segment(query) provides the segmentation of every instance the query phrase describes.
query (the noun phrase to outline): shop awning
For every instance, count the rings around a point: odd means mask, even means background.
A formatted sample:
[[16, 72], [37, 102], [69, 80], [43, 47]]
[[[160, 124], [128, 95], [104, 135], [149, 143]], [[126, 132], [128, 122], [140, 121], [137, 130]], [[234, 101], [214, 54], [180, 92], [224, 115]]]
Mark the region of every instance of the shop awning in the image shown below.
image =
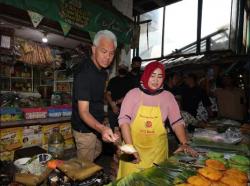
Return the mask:
[[126, 45], [130, 44], [132, 35], [133, 27], [133, 22], [129, 19], [122, 15], [119, 16], [111, 11], [102, 7], [95, 3], [87, 0], [41, 0], [0, 0], [0, 3], [10, 5], [24, 10], [31, 11], [38, 13], [45, 17], [55, 21], [59, 22], [62, 27], [75, 27], [81, 30], [89, 32], [91, 38], [97, 31], [104, 29], [108, 29], [114, 32], [118, 38], [118, 42]]

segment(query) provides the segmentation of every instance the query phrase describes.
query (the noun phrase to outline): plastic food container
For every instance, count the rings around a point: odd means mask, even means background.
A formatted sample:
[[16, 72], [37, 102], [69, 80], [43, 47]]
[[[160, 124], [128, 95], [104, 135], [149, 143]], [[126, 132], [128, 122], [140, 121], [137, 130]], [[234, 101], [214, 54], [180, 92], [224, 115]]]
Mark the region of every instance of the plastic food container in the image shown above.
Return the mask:
[[26, 163], [32, 158], [28, 157], [24, 157], [26, 158], [21, 158], [14, 161], [14, 165], [19, 169], [17, 170], [22, 170], [26, 168]]
[[41, 153], [43, 154], [38, 154], [37, 156], [39, 163], [43, 165], [47, 163], [48, 161], [52, 159], [52, 155], [47, 153]]

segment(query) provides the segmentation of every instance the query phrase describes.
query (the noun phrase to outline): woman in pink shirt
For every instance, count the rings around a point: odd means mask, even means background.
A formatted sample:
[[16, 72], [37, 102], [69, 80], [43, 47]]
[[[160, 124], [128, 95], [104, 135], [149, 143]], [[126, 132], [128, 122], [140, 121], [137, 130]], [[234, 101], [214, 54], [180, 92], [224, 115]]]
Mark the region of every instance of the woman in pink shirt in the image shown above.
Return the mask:
[[158, 62], [152, 62], [146, 66], [141, 78], [141, 87], [133, 89], [127, 93], [123, 101], [118, 119], [121, 130], [124, 143], [130, 145], [137, 151], [133, 153], [134, 158], [135, 158], [133, 162], [127, 162], [120, 159], [119, 164], [118, 179], [139, 170], [153, 166], [153, 163], [160, 163], [168, 158], [168, 150], [167, 133], [164, 124], [165, 121], [168, 117], [172, 128], [179, 140], [181, 145], [175, 152], [182, 152], [189, 153], [194, 156], [198, 154], [189, 146], [188, 147], [186, 134], [184, 128], [184, 122], [181, 117], [178, 105], [174, 97], [170, 92], [163, 90], [163, 83], [165, 76], [164, 66]]

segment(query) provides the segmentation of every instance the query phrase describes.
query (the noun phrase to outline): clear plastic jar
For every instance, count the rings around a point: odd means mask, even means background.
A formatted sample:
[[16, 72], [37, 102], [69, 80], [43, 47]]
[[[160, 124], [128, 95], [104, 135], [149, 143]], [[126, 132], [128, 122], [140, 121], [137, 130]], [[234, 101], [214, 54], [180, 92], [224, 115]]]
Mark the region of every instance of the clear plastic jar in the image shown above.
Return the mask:
[[61, 159], [63, 158], [64, 148], [64, 139], [62, 135], [59, 131], [59, 128], [55, 128], [52, 133], [49, 137], [48, 144], [48, 153], [52, 155], [53, 157], [53, 158], [57, 159]]

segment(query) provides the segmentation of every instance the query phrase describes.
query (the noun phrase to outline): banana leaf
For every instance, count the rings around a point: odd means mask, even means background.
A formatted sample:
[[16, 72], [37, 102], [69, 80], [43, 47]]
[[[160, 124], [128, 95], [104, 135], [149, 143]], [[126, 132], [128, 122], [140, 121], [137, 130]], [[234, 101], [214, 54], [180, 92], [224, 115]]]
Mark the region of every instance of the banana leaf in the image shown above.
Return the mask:
[[196, 139], [192, 141], [190, 145], [195, 148], [201, 148], [207, 151], [211, 151], [227, 153], [233, 153], [245, 155], [250, 156], [250, 148], [248, 145], [244, 144], [240, 144], [236, 145], [232, 144], [227, 144], [219, 142], [215, 142], [204, 140], [198, 139], [200, 140]]

